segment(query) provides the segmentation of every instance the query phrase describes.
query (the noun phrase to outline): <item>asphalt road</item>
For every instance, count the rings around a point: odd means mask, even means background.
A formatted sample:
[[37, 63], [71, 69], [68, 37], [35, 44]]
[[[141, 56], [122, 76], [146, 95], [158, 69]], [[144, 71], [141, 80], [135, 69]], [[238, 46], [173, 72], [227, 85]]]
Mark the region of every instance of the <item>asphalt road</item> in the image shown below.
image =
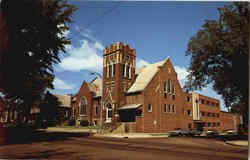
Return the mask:
[[36, 135], [24, 142], [14, 143], [0, 146], [0, 159], [53, 159], [96, 160], [126, 160], [130, 159], [135, 160], [209, 160], [246, 160], [248, 157], [248, 147], [232, 146], [224, 143], [224, 142], [213, 139], [199, 138], [181, 137], [136, 139], [96, 137], [85, 135], [65, 133], [41, 133], [40, 135]]

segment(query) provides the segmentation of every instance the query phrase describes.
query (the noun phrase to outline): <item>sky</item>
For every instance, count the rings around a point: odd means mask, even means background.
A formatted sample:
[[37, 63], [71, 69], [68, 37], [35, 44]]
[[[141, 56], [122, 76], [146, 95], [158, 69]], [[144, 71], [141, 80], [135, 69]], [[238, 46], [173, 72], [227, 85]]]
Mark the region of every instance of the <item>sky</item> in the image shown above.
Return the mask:
[[[70, 24], [70, 30], [63, 35], [71, 39], [72, 44], [66, 47], [67, 54], [61, 54], [61, 63], [55, 65], [55, 76], [53, 93], [64, 94], [74, 94], [78, 92], [83, 81], [89, 82], [99, 75], [91, 75], [90, 72], [97, 72], [101, 74], [102, 70], [102, 61], [103, 49], [113, 43], [118, 41], [127, 44], [132, 48], [136, 48], [136, 66], [138, 67], [161, 61], [169, 56], [171, 61], [175, 68], [181, 85], [183, 86], [185, 82], [185, 78], [188, 73], [187, 71], [190, 61], [190, 57], [184, 55], [187, 49], [187, 45], [191, 37], [199, 31], [206, 20], [216, 20], [219, 16], [218, 8], [231, 4], [231, 2], [160, 2], [112, 1], [107, 2], [97, 1], [83, 1], [77, 0], [69, 2], [79, 8], [71, 17], [74, 23]], [[221, 96], [214, 92], [211, 85], [197, 92], [201, 94], [219, 99], [223, 110], [225, 110]]]

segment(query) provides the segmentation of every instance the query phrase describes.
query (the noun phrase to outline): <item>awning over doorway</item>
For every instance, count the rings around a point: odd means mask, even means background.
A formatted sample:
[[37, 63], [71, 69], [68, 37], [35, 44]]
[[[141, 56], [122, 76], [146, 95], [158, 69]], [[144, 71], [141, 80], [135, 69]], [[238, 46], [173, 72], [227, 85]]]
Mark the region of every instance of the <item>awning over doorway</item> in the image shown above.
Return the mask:
[[118, 110], [122, 110], [135, 109], [140, 108], [138, 107], [142, 106], [142, 104], [127, 104], [117, 109]]

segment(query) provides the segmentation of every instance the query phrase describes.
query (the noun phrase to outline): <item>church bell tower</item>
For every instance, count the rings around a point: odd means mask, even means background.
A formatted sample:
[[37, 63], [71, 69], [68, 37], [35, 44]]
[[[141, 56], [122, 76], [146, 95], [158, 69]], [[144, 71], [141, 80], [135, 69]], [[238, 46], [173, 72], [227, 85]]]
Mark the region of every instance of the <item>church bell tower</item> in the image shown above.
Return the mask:
[[102, 94], [103, 110], [103, 117], [104, 123], [114, 123], [120, 120], [116, 109], [126, 104], [126, 99], [125, 95], [126, 91], [130, 88], [135, 79], [135, 70], [136, 56], [135, 49], [130, 48], [129, 45], [125, 45], [120, 42], [111, 44], [108, 48], [104, 48], [103, 61], [103, 90]]

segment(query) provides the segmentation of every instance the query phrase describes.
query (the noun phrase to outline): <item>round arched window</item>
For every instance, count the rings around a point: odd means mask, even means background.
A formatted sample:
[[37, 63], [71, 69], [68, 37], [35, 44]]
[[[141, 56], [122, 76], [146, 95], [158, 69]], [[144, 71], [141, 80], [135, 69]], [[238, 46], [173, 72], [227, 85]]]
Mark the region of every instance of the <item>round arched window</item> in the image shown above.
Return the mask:
[[81, 101], [80, 102], [80, 115], [86, 115], [86, 107], [87, 103], [85, 97], [82, 97]]

